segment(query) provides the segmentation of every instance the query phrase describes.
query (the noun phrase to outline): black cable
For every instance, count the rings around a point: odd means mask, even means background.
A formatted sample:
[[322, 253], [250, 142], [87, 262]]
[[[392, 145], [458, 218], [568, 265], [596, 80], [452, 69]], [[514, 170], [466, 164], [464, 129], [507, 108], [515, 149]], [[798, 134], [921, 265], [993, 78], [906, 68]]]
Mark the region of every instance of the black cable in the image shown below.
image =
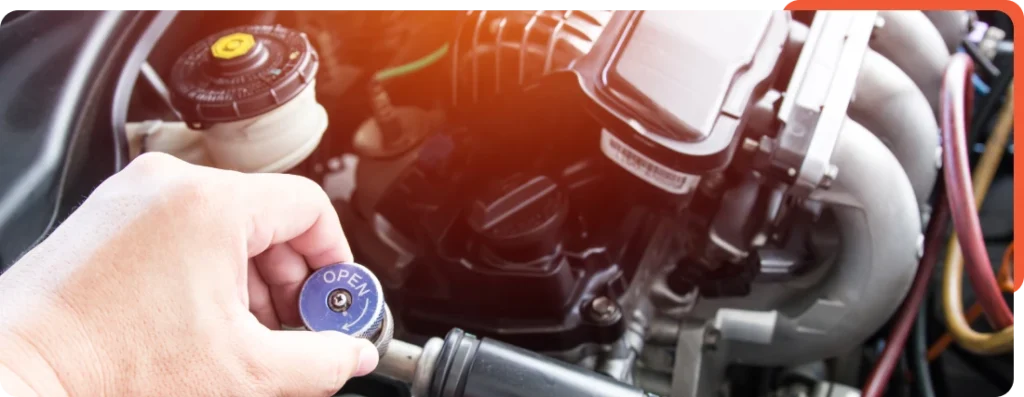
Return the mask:
[[936, 394], [929, 365], [927, 358], [927, 348], [928, 344], [927, 335], [927, 305], [922, 305], [919, 311], [912, 331], [908, 354], [913, 372], [914, 384], [918, 395], [922, 397], [935, 397]]
[[[930, 346], [936, 341], [945, 333], [945, 324], [944, 320], [941, 316], [941, 303], [938, 297], [942, 292], [937, 290], [938, 294], [930, 294], [927, 304], [928, 310], [927, 312], [928, 322], [926, 329], [929, 333], [926, 346]], [[936, 397], [951, 397], [947, 375], [946, 365], [947, 355], [941, 355], [937, 358], [929, 362], [929, 372], [933, 375], [932, 384]], [[936, 283], [941, 282], [941, 278], [936, 278]]]
[[975, 71], [987, 85], [1000, 75], [1000, 69], [987, 57], [983, 55], [976, 44], [968, 40], [964, 40], [961, 44], [966, 54], [970, 56], [976, 65]]
[[995, 366], [993, 360], [997, 357], [984, 357], [976, 355], [962, 348], [954, 342], [947, 350], [951, 352], [973, 372], [977, 374], [1004, 393], [1009, 390], [1013, 382], [1012, 375], [1007, 374], [1001, 369]]
[[1013, 55], [1010, 55], [1008, 61], [999, 63], [1009, 65], [1001, 68], [1002, 72], [992, 85], [988, 94], [976, 100], [977, 106], [974, 113], [972, 123], [966, 139], [970, 142], [975, 142], [981, 139], [981, 134], [987, 130], [992, 119], [1002, 104], [1010, 83], [1013, 79], [1014, 73], [1012, 62]]
[[894, 378], [898, 378], [898, 387], [895, 391], [895, 396], [902, 397], [910, 397], [912, 394], [912, 384], [909, 380], [908, 377], [912, 376], [910, 372], [910, 352], [905, 348], [900, 357], [899, 365], [897, 369], [898, 372], [895, 374]]

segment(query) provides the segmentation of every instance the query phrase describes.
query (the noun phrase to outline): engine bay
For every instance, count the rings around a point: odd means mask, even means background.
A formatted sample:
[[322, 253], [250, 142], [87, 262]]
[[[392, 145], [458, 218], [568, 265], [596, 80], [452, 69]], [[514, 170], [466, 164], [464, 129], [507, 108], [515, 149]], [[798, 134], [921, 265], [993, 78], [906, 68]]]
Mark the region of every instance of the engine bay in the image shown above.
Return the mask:
[[[125, 104], [124, 125], [113, 131], [128, 160], [148, 151], [166, 152], [196, 164], [247, 172], [295, 173], [317, 181], [331, 197], [356, 258], [379, 279], [397, 340], [422, 347], [453, 329], [528, 350], [657, 396], [838, 396], [860, 394], [860, 375], [839, 376], [841, 363], [884, 332], [911, 291], [925, 254], [927, 229], [942, 208], [942, 93], [948, 65], [964, 43], [1012, 58], [1012, 41], [968, 38], [981, 22], [977, 13], [962, 11], [483, 11], [209, 12], [155, 16], [150, 27], [162, 22]], [[354, 380], [344, 396], [411, 395], [385, 375]], [[984, 76], [993, 87], [1000, 76]]]

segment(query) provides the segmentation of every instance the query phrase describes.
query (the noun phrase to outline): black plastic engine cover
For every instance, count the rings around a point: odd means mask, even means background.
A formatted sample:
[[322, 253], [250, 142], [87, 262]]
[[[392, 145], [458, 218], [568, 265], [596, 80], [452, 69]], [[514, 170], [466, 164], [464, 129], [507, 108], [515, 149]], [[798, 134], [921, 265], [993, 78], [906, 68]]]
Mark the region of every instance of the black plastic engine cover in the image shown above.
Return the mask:
[[704, 174], [725, 168], [730, 162], [747, 118], [747, 111], [770, 86], [788, 31], [789, 15], [782, 11], [717, 12], [633, 11], [616, 13], [591, 51], [576, 62], [573, 68], [586, 95], [591, 100], [590, 111], [605, 127], [601, 137], [601, 150], [613, 161], [637, 177], [673, 195], [690, 195]]
[[[399, 235], [414, 243], [412, 262], [402, 267], [401, 283], [385, 291], [398, 323], [413, 335], [442, 335], [454, 326], [537, 351], [568, 350], [586, 343], [608, 343], [618, 339], [624, 330], [622, 319], [612, 321], [590, 318], [585, 307], [597, 296], [620, 300], [649, 244], [658, 215], [654, 210], [637, 204], [634, 191], [622, 187], [613, 164], [602, 158], [594, 138], [601, 128], [582, 107], [573, 85], [543, 84], [525, 94], [504, 96], [500, 107], [476, 112], [474, 120], [463, 120], [461, 127], [429, 136], [418, 150], [417, 158], [373, 207]], [[516, 109], [515, 117], [508, 117], [508, 109]]]

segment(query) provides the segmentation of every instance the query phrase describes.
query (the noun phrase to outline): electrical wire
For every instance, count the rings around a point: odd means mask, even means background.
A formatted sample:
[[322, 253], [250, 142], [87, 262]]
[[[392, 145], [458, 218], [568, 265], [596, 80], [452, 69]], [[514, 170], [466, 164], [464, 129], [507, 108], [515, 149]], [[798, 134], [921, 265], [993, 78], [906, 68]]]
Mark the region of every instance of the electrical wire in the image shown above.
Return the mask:
[[380, 70], [375, 75], [375, 79], [379, 81], [384, 81], [414, 73], [424, 69], [434, 64], [445, 56], [448, 52], [450, 44], [446, 43], [439, 48], [421, 58], [415, 60], [408, 63]]
[[[952, 371], [948, 363], [950, 358], [946, 355], [944, 355], [938, 359], [933, 361], [929, 361], [929, 371], [932, 375], [933, 385], [937, 397], [955, 397], [950, 389], [957, 382], [950, 382], [951, 379], [949, 375]], [[935, 287], [935, 281], [931, 280], [930, 287], [927, 296], [923, 305], [927, 314], [927, 321], [928, 340], [931, 340], [939, 333], [945, 332], [945, 323], [943, 318], [939, 315], [941, 306], [941, 299], [933, 292], [932, 288]]]
[[889, 388], [890, 395], [893, 397], [907, 397], [911, 396], [914, 388], [912, 383], [915, 376], [911, 373], [910, 355], [910, 351], [905, 348], [900, 357], [896, 379], [898, 380], [890, 383]]
[[971, 125], [969, 138], [973, 141], [978, 139], [982, 131], [988, 129], [988, 123], [993, 115], [997, 112], [1002, 98], [1010, 98], [1005, 95], [1010, 83], [1013, 79], [1014, 73], [1014, 69], [1011, 62], [1004, 61], [999, 64], [1010, 64], [1003, 67], [999, 76], [995, 81], [990, 84], [990, 89], [988, 94], [977, 101], [977, 112]]
[[929, 281], [935, 266], [949, 217], [950, 213], [944, 193], [940, 192], [939, 197], [936, 201], [935, 208], [926, 232], [925, 247], [924, 252], [919, 262], [918, 270], [906, 298], [897, 313], [884, 348], [864, 385], [862, 397], [881, 397], [894, 371], [898, 364], [917, 314], [927, 292]]
[[[971, 179], [966, 170], [965, 130], [968, 118], [966, 104], [972, 92], [967, 89], [973, 69], [970, 58], [963, 54], [955, 54], [947, 67], [943, 88], [942, 109], [943, 144], [946, 163], [946, 187], [937, 200], [934, 213], [928, 227], [924, 253], [910, 291], [896, 316], [885, 347], [863, 387], [863, 397], [881, 397], [897, 365], [918, 311], [926, 293], [930, 276], [934, 268], [947, 222], [954, 210], [960, 212], [952, 215], [959, 218], [956, 223], [961, 227], [969, 217], [964, 216], [964, 201], [968, 203], [977, 233], [968, 237], [980, 237], [980, 232], [972, 193], [966, 189], [966, 181]], [[985, 269], [975, 269], [972, 275], [976, 291], [991, 286], [1008, 315], [1002, 316], [992, 307], [994, 322], [1012, 324], [1012, 315], [999, 293], [990, 265], [987, 279], [982, 278]], [[959, 320], [964, 321], [960, 299], [960, 279], [958, 276], [955, 290], [956, 304], [955, 313], [959, 313]], [[994, 151], [1002, 155], [1002, 146], [996, 150], [989, 146], [983, 156], [984, 164], [997, 163], [990, 153]], [[1004, 335], [1008, 329], [1012, 348], [1012, 325], [999, 333], [995, 339], [996, 347], [1005, 347], [1004, 342], [998, 335]], [[995, 143], [1001, 134], [1006, 135], [1000, 128], [996, 130], [989, 142]], [[951, 268], [962, 270], [962, 257], [960, 266], [947, 266], [946, 273], [948, 279]], [[988, 184], [994, 174], [994, 165], [990, 171], [979, 167], [979, 171], [989, 171]], [[980, 193], [987, 193], [987, 185], [979, 184]], [[975, 182], [984, 182], [986, 176], [983, 172]], [[949, 305], [945, 304], [949, 322]], [[948, 302], [949, 290], [943, 302]], [[947, 191], [951, 197], [947, 204]], [[958, 247], [954, 240], [951, 247]], [[983, 307], [988, 306], [985, 301], [981, 303]], [[1005, 121], [998, 125], [1004, 128]], [[970, 242], [965, 236], [964, 243]], [[975, 262], [982, 265], [988, 262]], [[971, 232], [964, 227], [964, 232]]]
[[[997, 314], [1009, 311], [993, 275], [986, 251], [972, 256], [972, 266], [977, 272], [971, 274], [972, 285], [986, 314], [997, 313], [993, 319], [998, 332], [992, 333], [980, 333], [973, 330], [963, 313], [962, 292], [962, 283], [964, 260], [957, 241], [970, 244], [976, 250], [980, 244], [975, 240], [980, 238], [980, 230], [968, 231], [979, 234], [968, 237], [950, 238], [943, 280], [943, 309], [948, 329], [960, 346], [973, 353], [989, 355], [1003, 353], [1012, 350], [1013, 340], [1012, 312], [1009, 319], [1002, 318]], [[973, 195], [962, 184], [958, 186], [962, 191], [965, 200], [959, 204], [960, 215], [968, 221], [973, 220], [977, 226], [976, 206], [984, 199], [1001, 160], [1012, 128], [1013, 89], [1011, 85], [1007, 91], [1007, 99], [1001, 111], [995, 128], [986, 143], [986, 148], [975, 169]], [[963, 79], [969, 74], [969, 67], [962, 57], [954, 57], [946, 76], [943, 103], [943, 121], [944, 139], [962, 139], [966, 116], [961, 114], [954, 126], [950, 126], [953, 112], [965, 112], [964, 102], [965, 96], [963, 84], [956, 84], [957, 76]], [[992, 293], [998, 296], [999, 307], [991, 308]], [[963, 178], [948, 178], [951, 172], [947, 171], [947, 181], [964, 182]], [[961, 174], [966, 171], [963, 164], [955, 165], [947, 162], [946, 167], [961, 166]], [[965, 154], [962, 150], [956, 160], [964, 160]], [[958, 146], [953, 142], [947, 142], [945, 146]], [[955, 191], [951, 186], [947, 191]], [[959, 208], [951, 203], [951, 208]], [[972, 195], [979, 200], [974, 202]], [[959, 142], [961, 150], [963, 142]], [[947, 158], [955, 156], [947, 154]]]
[[1008, 372], [1006, 366], [998, 366], [994, 357], [982, 356], [972, 353], [964, 349], [959, 345], [953, 344], [949, 350], [955, 357], [959, 361], [977, 377], [996, 387], [1001, 393], [996, 393], [996, 395], [1003, 394], [1011, 388], [1013, 381], [1012, 364], [1012, 353], [1007, 354], [1011, 357], [1005, 357], [1011, 361], [1010, 370]]
[[927, 310], [926, 305], [922, 305], [918, 311], [916, 320], [911, 338], [909, 353], [910, 361], [914, 376], [914, 381], [918, 394], [922, 397], [935, 397], [936, 393], [933, 382], [927, 358]]
[[962, 43], [962, 48], [965, 53], [971, 57], [973, 62], [980, 67], [980, 76], [986, 83], [991, 82], [1000, 75], [1000, 71], [991, 60], [981, 53], [981, 51], [976, 44], [965, 39]]
[[1002, 263], [998, 275], [1000, 287], [1003, 292], [1008, 293], [1013, 293], [1015, 289], [1013, 274], [1013, 249], [1014, 245], [1012, 239], [1004, 253]]
[[[1010, 293], [1014, 292], [1014, 286], [1012, 276], [1012, 270], [1013, 262], [1012, 258], [1013, 250], [1013, 242], [1011, 241], [1004, 254], [1002, 265], [998, 274], [1000, 289], [1005, 293]], [[927, 358], [930, 362], [936, 360], [950, 345], [953, 341], [953, 335], [947, 331], [928, 349]], [[973, 324], [983, 313], [982, 307], [976, 301], [968, 310], [966, 316], [968, 324]]]
[[[953, 54], [945, 71], [941, 102], [941, 126], [943, 141], [944, 172], [947, 196], [959, 246], [950, 251], [953, 255], [947, 257], [947, 263], [955, 262], [961, 247], [967, 259], [969, 281], [986, 315], [996, 329], [1003, 329], [1013, 325], [1013, 315], [999, 289], [987, 252], [977, 212], [981, 200], [975, 197], [983, 198], [988, 189], [1002, 155], [1008, 130], [1002, 136], [1004, 142], [999, 142], [1001, 128], [996, 128], [989, 140], [992, 145], [986, 148], [986, 153], [979, 162], [975, 178], [971, 177], [966, 145], [966, 131], [970, 116], [970, 109], [968, 105], [973, 97], [969, 79], [973, 71], [973, 62], [966, 54]], [[973, 178], [977, 194], [968, 186]], [[1004, 127], [1006, 118], [1001, 115], [999, 127]], [[958, 318], [966, 323], [960, 307]], [[955, 338], [961, 329], [952, 328]], [[1012, 96], [1006, 102], [1012, 104]], [[991, 153], [995, 153], [999, 157], [995, 159]]]

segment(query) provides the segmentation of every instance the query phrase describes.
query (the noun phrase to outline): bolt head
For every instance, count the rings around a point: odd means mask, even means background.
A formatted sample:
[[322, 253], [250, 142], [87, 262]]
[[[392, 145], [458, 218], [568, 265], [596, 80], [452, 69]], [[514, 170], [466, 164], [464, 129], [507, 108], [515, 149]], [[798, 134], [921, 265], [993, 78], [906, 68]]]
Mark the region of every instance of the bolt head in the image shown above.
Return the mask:
[[838, 176], [839, 169], [835, 164], [830, 164], [823, 175], [819, 185], [822, 188], [829, 189]]
[[877, 16], [874, 22], [874, 26], [875, 30], [884, 28], [884, 27], [886, 23], [885, 19], [883, 17], [879, 16], [878, 18]]
[[335, 158], [330, 158], [327, 162], [327, 168], [331, 171], [337, 171], [341, 169], [343, 165], [343, 163], [340, 157], [333, 157]]
[[749, 152], [752, 152], [758, 149], [760, 145], [759, 141], [749, 138], [745, 138], [742, 143], [742, 150]]
[[721, 334], [719, 330], [712, 328], [708, 328], [704, 334], [703, 339], [703, 343], [705, 348], [712, 350], [716, 349], [721, 339]]
[[591, 301], [589, 310], [595, 319], [602, 322], [610, 322], [615, 320], [620, 314], [620, 309], [617, 303], [609, 297], [602, 296], [596, 298]]

